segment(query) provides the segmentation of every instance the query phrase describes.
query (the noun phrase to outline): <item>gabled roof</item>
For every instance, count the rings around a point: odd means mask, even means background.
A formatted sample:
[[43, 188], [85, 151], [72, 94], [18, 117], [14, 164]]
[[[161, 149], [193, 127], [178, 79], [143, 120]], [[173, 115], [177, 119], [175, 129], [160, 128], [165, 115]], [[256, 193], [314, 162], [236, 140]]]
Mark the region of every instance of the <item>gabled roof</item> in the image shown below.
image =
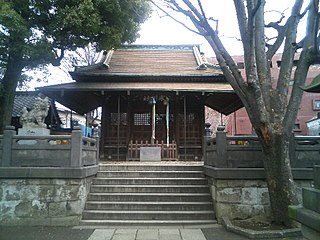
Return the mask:
[[100, 80], [105, 81], [119, 77], [122, 78], [118, 80], [124, 81], [128, 80], [132, 81], [135, 77], [139, 77], [141, 82], [141, 77], [144, 77], [144, 80], [154, 80], [159, 77], [163, 80], [169, 77], [175, 81], [182, 77], [187, 77], [194, 78], [201, 77], [201, 78], [214, 76], [219, 77], [223, 77], [221, 70], [217, 65], [215, 69], [209, 69], [205, 66], [206, 61], [203, 55], [199, 51], [199, 47], [192, 45], [128, 45], [116, 50], [111, 50], [107, 52], [101, 62], [94, 65], [83, 67], [78, 67], [75, 72], [70, 73], [75, 81], [86, 81], [91, 80], [87, 77], [96, 77], [95, 81]]
[[222, 113], [227, 115], [242, 107], [243, 105], [238, 97], [235, 93], [218, 66], [214, 64], [209, 64], [200, 52], [198, 47], [193, 45], [127, 45], [120, 49], [108, 51], [101, 62], [97, 64], [78, 68], [70, 74], [76, 82], [40, 88], [40, 91], [73, 110], [80, 113], [86, 113], [100, 106], [101, 102], [105, 95], [111, 92], [144, 92], [148, 91], [159, 92], [200, 92], [206, 97], [205, 104], [210, 107]]

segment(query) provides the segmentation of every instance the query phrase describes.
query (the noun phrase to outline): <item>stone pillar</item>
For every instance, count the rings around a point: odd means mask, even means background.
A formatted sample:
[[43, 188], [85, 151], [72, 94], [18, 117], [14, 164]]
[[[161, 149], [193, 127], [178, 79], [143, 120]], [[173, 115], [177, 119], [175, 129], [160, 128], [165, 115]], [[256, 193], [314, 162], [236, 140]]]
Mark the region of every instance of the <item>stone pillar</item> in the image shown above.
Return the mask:
[[217, 166], [215, 167], [222, 168], [227, 167], [227, 140], [226, 136], [225, 127], [223, 126], [218, 126], [216, 134], [216, 139], [217, 157]]
[[75, 126], [74, 129], [71, 134], [71, 161], [70, 166], [73, 167], [82, 167], [82, 134], [81, 129], [79, 126]]
[[96, 141], [97, 154], [96, 155], [96, 160], [95, 164], [99, 164], [100, 153], [99, 152], [99, 131], [98, 126], [99, 125], [95, 124], [93, 130], [92, 139], [93, 137]]
[[4, 167], [8, 167], [11, 165], [12, 153], [12, 139], [15, 134], [15, 127], [13, 126], [6, 126], [4, 131], [3, 134], [3, 141], [2, 158], [2, 162], [1, 166]]
[[207, 144], [209, 143], [207, 143], [211, 138], [212, 132], [210, 128], [211, 124], [209, 123], [205, 123], [205, 127], [204, 132], [202, 148], [203, 150], [203, 159], [205, 163], [205, 165], [208, 165], [209, 164], [207, 153]]
[[302, 188], [302, 206], [289, 206], [289, 216], [293, 219], [301, 223], [301, 229], [304, 239], [312, 240], [316, 240], [320, 239], [320, 200], [319, 202], [320, 196], [320, 166], [314, 166], [314, 188]]

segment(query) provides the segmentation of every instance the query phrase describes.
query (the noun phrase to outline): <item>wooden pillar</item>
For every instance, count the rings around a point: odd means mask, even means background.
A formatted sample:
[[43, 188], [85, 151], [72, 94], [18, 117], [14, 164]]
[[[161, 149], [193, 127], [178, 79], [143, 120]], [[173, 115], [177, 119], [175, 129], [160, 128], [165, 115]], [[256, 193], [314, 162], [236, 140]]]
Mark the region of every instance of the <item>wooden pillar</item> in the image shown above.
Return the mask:
[[102, 158], [108, 157], [106, 156], [105, 155], [105, 149], [106, 139], [110, 138], [110, 115], [109, 102], [107, 97], [104, 101], [102, 109], [102, 117], [101, 128], [101, 132], [100, 153]]
[[187, 146], [187, 98], [185, 97], [187, 97], [185, 94], [184, 99], [184, 103], [183, 103], [184, 108], [183, 113], [184, 111], [184, 155], [185, 157], [184, 158], [186, 162]]
[[105, 154], [104, 153], [105, 137], [105, 133], [106, 127], [105, 122], [106, 122], [105, 118], [106, 120], [105, 112], [106, 114], [105, 104], [103, 104], [102, 109], [101, 127], [100, 132], [100, 149], [99, 153], [101, 158], [104, 158]]
[[179, 124], [180, 126], [179, 117], [179, 108], [180, 104], [179, 101], [179, 97], [178, 92], [176, 96], [175, 97], [174, 119], [174, 136], [177, 146], [177, 152], [179, 152], [179, 150], [180, 140], [179, 142], [180, 137]]
[[151, 141], [151, 145], [154, 145], [156, 136], [156, 99], [154, 98], [152, 98], [152, 128]]
[[120, 129], [121, 113], [120, 105], [121, 103], [121, 96], [119, 93], [118, 97], [117, 110], [117, 158], [118, 162], [120, 158]]
[[[206, 96], [202, 95], [200, 102], [201, 107], [200, 118], [201, 127], [200, 132], [201, 139], [202, 153], [204, 153], [203, 151], [204, 149], [205, 140], [204, 142], [205, 130], [205, 97]], [[204, 157], [204, 154], [203, 154], [202, 159], [203, 161]]]
[[169, 99], [166, 105], [166, 141], [167, 147], [169, 147], [170, 141], [170, 102]]
[[132, 103], [132, 99], [130, 93], [128, 93], [127, 110], [127, 141], [126, 139], [127, 145], [128, 145], [130, 141], [131, 139], [132, 141], [132, 136], [133, 120]]

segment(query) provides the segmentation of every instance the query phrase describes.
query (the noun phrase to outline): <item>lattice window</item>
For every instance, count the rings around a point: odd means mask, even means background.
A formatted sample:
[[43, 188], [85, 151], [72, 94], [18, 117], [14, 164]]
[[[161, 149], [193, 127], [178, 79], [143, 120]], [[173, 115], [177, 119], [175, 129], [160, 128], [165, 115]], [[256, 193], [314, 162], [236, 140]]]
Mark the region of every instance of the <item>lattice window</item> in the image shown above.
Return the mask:
[[134, 125], [137, 126], [142, 126], [151, 125], [151, 114], [149, 113], [136, 114], [138, 113], [134, 114]]
[[116, 126], [114, 125], [118, 125], [118, 120], [120, 115], [120, 125], [127, 125], [127, 113], [111, 113], [110, 120], [111, 125]]

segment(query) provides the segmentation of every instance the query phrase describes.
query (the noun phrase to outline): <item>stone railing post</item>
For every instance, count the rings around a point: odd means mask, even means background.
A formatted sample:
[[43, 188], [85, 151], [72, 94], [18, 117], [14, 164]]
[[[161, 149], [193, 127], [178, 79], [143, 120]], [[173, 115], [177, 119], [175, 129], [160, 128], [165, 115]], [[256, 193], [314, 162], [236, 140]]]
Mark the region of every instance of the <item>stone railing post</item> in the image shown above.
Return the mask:
[[99, 137], [97, 136], [98, 137], [93, 137], [96, 141], [96, 150], [97, 148], [96, 153], [96, 164], [99, 164], [99, 160], [100, 156], [98, 155], [100, 155], [99, 150], [100, 141], [99, 143]]
[[6, 126], [3, 133], [3, 141], [2, 158], [2, 162], [1, 166], [4, 167], [8, 167], [11, 165], [12, 155], [12, 139], [15, 134], [16, 134], [14, 126]]
[[289, 217], [301, 223], [301, 231], [304, 238], [302, 239], [308, 239], [313, 240], [320, 239], [320, 206], [319, 202], [320, 196], [320, 166], [314, 165], [314, 187], [306, 187], [302, 188], [302, 205], [298, 205], [294, 206], [293, 205], [289, 206], [288, 210], [289, 214]]
[[73, 167], [82, 167], [82, 134], [81, 129], [79, 126], [75, 126], [74, 129], [71, 134], [71, 161], [70, 166]]
[[99, 139], [99, 133], [98, 126], [99, 125], [95, 124], [92, 132], [92, 139], [93, 137], [96, 141], [96, 164], [99, 164], [99, 160], [100, 156], [99, 149], [100, 144]]
[[217, 166], [215, 167], [222, 168], [227, 167], [227, 139], [225, 130], [225, 126], [218, 126], [217, 128], [216, 137], [217, 159]]
[[207, 144], [208, 140], [209, 140], [207, 136], [203, 136], [203, 144], [202, 148], [203, 154], [203, 160], [205, 165], [207, 165], [207, 161], [208, 163], [207, 158], [208, 158], [207, 155]]

